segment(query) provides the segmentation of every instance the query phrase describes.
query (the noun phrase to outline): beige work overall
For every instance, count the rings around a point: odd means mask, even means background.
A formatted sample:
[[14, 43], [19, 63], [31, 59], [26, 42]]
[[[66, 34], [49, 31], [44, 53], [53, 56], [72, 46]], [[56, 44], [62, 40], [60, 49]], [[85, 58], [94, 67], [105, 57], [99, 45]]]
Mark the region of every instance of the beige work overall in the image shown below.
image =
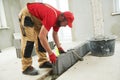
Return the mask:
[[[45, 62], [49, 60], [48, 59], [46, 55], [46, 52], [44, 51], [40, 51], [39, 47], [38, 49], [39, 45], [40, 42], [38, 37], [40, 29], [42, 25], [40, 20], [39, 20], [35, 17], [30, 14], [27, 8], [28, 7], [26, 7], [22, 9], [19, 15], [19, 19], [21, 31], [22, 38], [21, 39], [21, 50], [22, 60], [21, 58], [22, 62], [22, 66], [23, 72], [27, 67], [32, 65], [32, 59], [31, 55], [34, 45], [35, 42], [35, 50], [38, 56], [38, 61], [39, 65], [41, 65]], [[31, 20], [32, 20], [34, 24], [33, 27], [27, 26], [25, 24], [25, 19], [28, 20], [26, 19], [31, 18]]]

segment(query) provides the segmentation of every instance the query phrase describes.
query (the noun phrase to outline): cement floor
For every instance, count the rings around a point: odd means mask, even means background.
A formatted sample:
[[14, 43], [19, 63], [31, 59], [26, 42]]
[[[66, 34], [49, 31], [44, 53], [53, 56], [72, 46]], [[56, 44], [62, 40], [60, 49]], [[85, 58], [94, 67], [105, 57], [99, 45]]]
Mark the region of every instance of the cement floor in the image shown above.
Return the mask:
[[[81, 61], [78, 62], [64, 73], [56, 79], [59, 80], [120, 80], [120, 50], [120, 42], [116, 42], [115, 51], [114, 55], [109, 57], [97, 57], [89, 55], [88, 55], [84, 57], [84, 61], [81, 62]], [[36, 76], [32, 76], [24, 75], [21, 73], [21, 63], [20, 59], [16, 57], [16, 52], [14, 47], [10, 47], [10, 48], [2, 50], [2, 52], [0, 54], [0, 80], [37, 80], [47, 74], [51, 70], [49, 69], [39, 69], [38, 66], [37, 60], [37, 56], [34, 56], [33, 59], [33, 64], [35, 68], [39, 70], [40, 75]], [[73, 45], [68, 44], [68, 45], [63, 46], [66, 48], [71, 48], [69, 47]], [[51, 80], [51, 77], [48, 78], [44, 80]]]
[[[0, 54], [0, 80], [42, 80], [40, 79], [44, 80], [42, 78], [46, 77], [51, 69], [50, 68], [44, 69], [46, 68], [42, 69], [41, 69], [37, 66], [39, 66], [37, 60], [37, 56], [34, 56], [33, 59], [33, 66], [39, 71], [39, 75], [35, 76], [23, 75], [21, 71], [22, 71], [21, 66], [21, 59], [17, 58], [16, 56], [16, 52], [15, 47], [10, 47], [10, 48], [2, 50], [2, 52]], [[50, 78], [46, 80], [52, 80]]]
[[82, 61], [79, 61], [68, 70], [60, 76], [58, 76], [60, 77], [56, 79], [59, 80], [120, 80], [120, 42], [116, 42], [115, 51], [114, 55], [113, 56], [105, 57], [98, 57], [92, 56], [88, 54], [88, 55], [84, 57], [84, 61], [80, 62]]
[[[39, 69], [38, 66], [39, 66], [37, 61], [38, 59], [38, 57], [36, 56], [33, 57], [33, 66], [39, 71], [39, 75], [37, 76], [33, 76], [23, 75], [21, 71], [22, 71], [21, 68], [21, 59], [19, 58], [17, 58], [16, 51], [15, 47], [11, 47], [6, 49], [0, 50], [3, 52], [0, 52], [0, 80], [41, 80], [41, 78], [44, 78], [49, 73], [51, 69]], [[74, 47], [78, 44], [78, 42], [74, 42], [70, 43], [72, 42], [64, 43], [65, 42], [61, 43], [65, 45], [62, 47], [66, 50], [70, 49]], [[46, 80], [51, 80], [51, 76], [50, 76], [45, 79]], [[81, 41], [80, 43], [82, 43]]]

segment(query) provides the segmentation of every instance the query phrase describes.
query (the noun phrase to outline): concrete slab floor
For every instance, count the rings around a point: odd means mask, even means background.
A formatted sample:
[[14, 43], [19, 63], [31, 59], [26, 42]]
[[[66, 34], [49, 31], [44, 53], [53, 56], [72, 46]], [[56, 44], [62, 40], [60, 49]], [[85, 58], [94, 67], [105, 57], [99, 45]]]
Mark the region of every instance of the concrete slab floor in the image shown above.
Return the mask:
[[[57, 80], [120, 80], [120, 76], [119, 78], [120, 72], [120, 63], [119, 65], [120, 61], [120, 53], [119, 55], [120, 51], [119, 50], [120, 46], [120, 42], [116, 42], [115, 54], [113, 56], [107, 57], [97, 57], [89, 55], [85, 56], [84, 61], [82, 62], [78, 62], [72, 67], [67, 71], [60, 76]], [[46, 72], [50, 71], [48, 70], [50, 69], [39, 69], [38, 66], [37, 60], [37, 56], [34, 56], [33, 59], [33, 64], [35, 68], [39, 70], [40, 74], [40, 75], [38, 76], [32, 76], [22, 75], [21, 70], [21, 63], [20, 58], [19, 60], [16, 56], [16, 52], [14, 47], [9, 48], [4, 50], [3, 49], [1, 54], [0, 52], [0, 80], [38, 80], [38, 79], [40, 76], [41, 75], [47, 74]], [[70, 43], [69, 45], [66, 45], [63, 47], [67, 48], [66, 50], [70, 47]], [[51, 77], [49, 77], [44, 80], [51, 80]]]
[[[23, 75], [21, 71], [21, 59], [17, 58], [15, 47], [11, 47], [6, 49], [1, 50], [2, 52], [0, 54], [0, 80], [41, 80], [39, 79], [47, 75], [48, 73], [51, 69], [39, 69], [38, 67], [38, 63], [37, 61], [38, 57], [36, 56], [33, 57], [33, 66], [39, 71], [40, 75], [37, 76], [33, 76]], [[63, 42], [62, 44], [63, 48], [67, 51], [67, 50], [72, 48], [79, 44], [84, 43], [82, 42], [71, 42], [73, 43], [69, 42]], [[51, 76], [49, 76], [44, 80], [51, 80]]]
[[[51, 69], [50, 68], [44, 69], [46, 68], [42, 69], [39, 69], [38, 67], [37, 56], [34, 56], [33, 59], [33, 66], [39, 71], [39, 75], [35, 76], [23, 75], [21, 71], [21, 59], [17, 58], [16, 56], [16, 52], [14, 47], [10, 47], [10, 48], [4, 50], [3, 49], [1, 54], [0, 52], [0, 80], [41, 80], [41, 78], [43, 78], [48, 75], [48, 74]], [[51, 80], [49, 77], [47, 80]]]
[[116, 42], [115, 51], [114, 55], [113, 56], [105, 57], [98, 57], [92, 56], [88, 54], [88, 55], [84, 57], [84, 61], [80, 62], [82, 61], [79, 61], [73, 66], [60, 76], [56, 79], [59, 80], [120, 80], [120, 75], [119, 77], [120, 73], [120, 49], [119, 51], [120, 47], [120, 42]]

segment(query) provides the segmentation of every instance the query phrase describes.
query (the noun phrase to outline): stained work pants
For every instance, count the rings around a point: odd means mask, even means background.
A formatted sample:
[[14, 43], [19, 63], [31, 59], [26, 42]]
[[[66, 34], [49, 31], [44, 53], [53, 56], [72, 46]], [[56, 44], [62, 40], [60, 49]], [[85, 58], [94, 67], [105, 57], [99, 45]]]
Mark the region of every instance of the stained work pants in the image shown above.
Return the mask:
[[22, 60], [21, 58], [22, 64], [22, 69], [23, 71], [28, 67], [32, 65], [32, 58], [31, 56], [33, 48], [35, 45], [35, 49], [37, 56], [38, 54], [38, 61], [39, 65], [42, 65], [43, 63], [48, 61], [48, 58], [47, 58], [45, 49], [43, 48], [38, 37], [39, 33], [40, 30], [42, 25], [40, 20], [39, 20], [35, 17], [30, 14], [26, 6], [25, 8], [23, 8], [19, 14], [19, 18], [21, 33], [21, 50]]

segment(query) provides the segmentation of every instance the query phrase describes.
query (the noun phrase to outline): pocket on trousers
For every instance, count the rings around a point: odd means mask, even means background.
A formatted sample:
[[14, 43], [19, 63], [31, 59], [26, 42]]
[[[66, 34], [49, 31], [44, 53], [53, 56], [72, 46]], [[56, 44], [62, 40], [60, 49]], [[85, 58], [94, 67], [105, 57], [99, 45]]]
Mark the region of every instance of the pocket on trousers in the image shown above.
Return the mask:
[[34, 44], [35, 43], [31, 41], [27, 41], [24, 53], [24, 57], [26, 58], [30, 58], [31, 56]]
[[32, 21], [31, 17], [27, 16], [25, 16], [24, 21], [24, 26], [27, 27], [33, 27], [34, 26], [34, 22]]
[[38, 37], [38, 50], [41, 52], [46, 52], [46, 51], [43, 47]]

